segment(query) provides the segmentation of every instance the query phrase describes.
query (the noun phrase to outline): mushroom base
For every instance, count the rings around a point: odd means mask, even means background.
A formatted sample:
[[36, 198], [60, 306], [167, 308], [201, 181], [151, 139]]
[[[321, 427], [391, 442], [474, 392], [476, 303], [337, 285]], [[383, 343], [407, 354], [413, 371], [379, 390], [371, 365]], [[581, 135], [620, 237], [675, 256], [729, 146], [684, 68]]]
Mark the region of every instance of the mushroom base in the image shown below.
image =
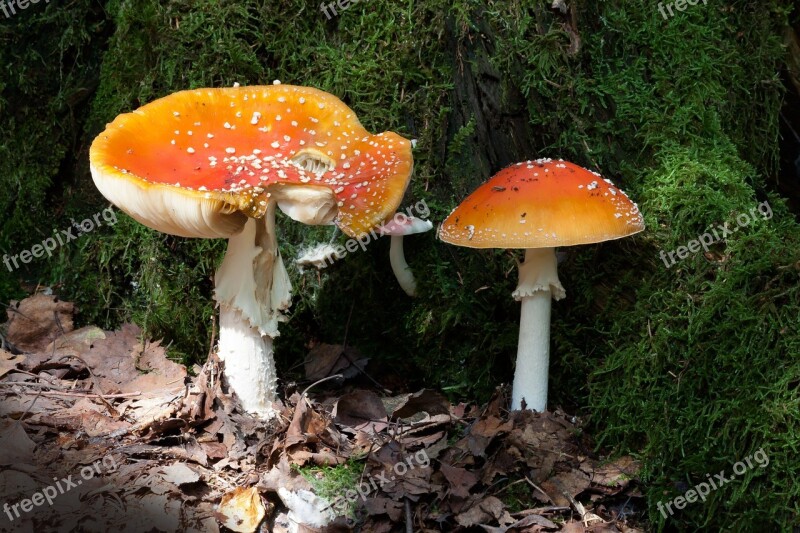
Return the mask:
[[224, 362], [223, 374], [230, 390], [236, 393], [245, 412], [263, 419], [267, 419], [277, 414], [272, 405], [276, 398], [277, 379], [273, 356], [273, 338], [262, 335], [244, 319], [241, 312], [222, 303], [220, 307], [220, 335], [218, 347], [219, 359]]
[[554, 248], [526, 249], [525, 261], [519, 265], [519, 283], [512, 296], [521, 303], [521, 311], [518, 350], [512, 393], [512, 410], [521, 410], [523, 399], [527, 409], [543, 412], [546, 408], [547, 400], [550, 345], [550, 330], [551, 298], [558, 300], [565, 296], [565, 291], [558, 278], [556, 257]]
[[549, 291], [540, 291], [522, 299], [518, 351], [512, 391], [512, 410], [522, 409], [522, 402], [524, 399], [526, 408], [541, 412], [546, 409], [548, 384], [550, 330], [551, 295]]

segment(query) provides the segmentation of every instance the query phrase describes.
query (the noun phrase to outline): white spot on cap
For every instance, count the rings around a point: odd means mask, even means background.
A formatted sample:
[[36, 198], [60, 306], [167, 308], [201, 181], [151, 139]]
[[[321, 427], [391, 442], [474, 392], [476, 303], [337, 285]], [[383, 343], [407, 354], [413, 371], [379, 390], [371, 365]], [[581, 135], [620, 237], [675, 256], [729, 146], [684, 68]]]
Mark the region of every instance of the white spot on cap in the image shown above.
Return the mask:
[[250, 123], [253, 125], [256, 125], [261, 117], [261, 113], [257, 111], [255, 111], [252, 116]]

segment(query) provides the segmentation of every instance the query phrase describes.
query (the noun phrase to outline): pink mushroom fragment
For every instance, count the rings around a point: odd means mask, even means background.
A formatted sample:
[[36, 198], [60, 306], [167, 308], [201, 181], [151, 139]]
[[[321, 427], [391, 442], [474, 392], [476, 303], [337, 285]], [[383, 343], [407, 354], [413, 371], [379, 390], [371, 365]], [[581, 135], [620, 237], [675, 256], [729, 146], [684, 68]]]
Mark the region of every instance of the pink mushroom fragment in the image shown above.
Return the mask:
[[398, 212], [392, 219], [378, 227], [379, 235], [391, 236], [390, 253], [390, 264], [399, 284], [406, 294], [412, 297], [416, 295], [416, 281], [412, 271], [405, 260], [403, 241], [404, 236], [430, 231], [434, 225], [428, 220], [408, 216]]

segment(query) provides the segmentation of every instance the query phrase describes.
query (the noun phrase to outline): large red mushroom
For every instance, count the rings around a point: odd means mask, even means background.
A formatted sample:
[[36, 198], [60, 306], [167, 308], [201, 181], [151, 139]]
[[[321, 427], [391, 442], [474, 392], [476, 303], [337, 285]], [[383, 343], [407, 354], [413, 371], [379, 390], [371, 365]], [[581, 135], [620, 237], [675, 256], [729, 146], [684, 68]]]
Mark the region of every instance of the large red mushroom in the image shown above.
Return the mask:
[[309, 87], [279, 85], [190, 90], [174, 93], [117, 118], [94, 140], [90, 152], [91, 171], [96, 186], [107, 199], [139, 222], [158, 231], [184, 237], [229, 238], [228, 250], [215, 278], [215, 297], [220, 307], [219, 355], [225, 364], [225, 377], [246, 411], [262, 417], [270, 416], [276, 393], [276, 377], [272, 354], [273, 338], [278, 335], [278, 323], [291, 302], [290, 283], [277, 246], [275, 231], [276, 207], [294, 219], [307, 224], [336, 224], [349, 236], [359, 238], [389, 218], [398, 207], [409, 181], [413, 164], [410, 141], [390, 132], [372, 135], [363, 128], [353, 111], [333, 95]]

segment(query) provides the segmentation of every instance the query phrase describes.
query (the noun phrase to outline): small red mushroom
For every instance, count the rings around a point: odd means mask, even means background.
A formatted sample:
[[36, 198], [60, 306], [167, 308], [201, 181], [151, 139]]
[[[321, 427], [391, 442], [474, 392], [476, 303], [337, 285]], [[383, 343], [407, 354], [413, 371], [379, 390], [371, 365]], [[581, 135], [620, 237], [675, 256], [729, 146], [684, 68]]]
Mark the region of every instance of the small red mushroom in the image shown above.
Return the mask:
[[623, 191], [596, 173], [562, 160], [541, 159], [516, 164], [504, 169], [478, 188], [455, 209], [439, 228], [439, 239], [451, 244], [473, 248], [521, 248], [526, 250], [524, 262], [519, 265], [519, 283], [512, 296], [522, 303], [517, 361], [512, 392], [512, 409], [521, 409], [524, 401], [528, 407], [540, 412], [546, 409], [549, 357], [549, 342], [551, 297], [558, 300], [566, 296], [558, 277], [555, 247], [604, 242], [634, 234], [644, 230], [644, 222], [638, 208]]

